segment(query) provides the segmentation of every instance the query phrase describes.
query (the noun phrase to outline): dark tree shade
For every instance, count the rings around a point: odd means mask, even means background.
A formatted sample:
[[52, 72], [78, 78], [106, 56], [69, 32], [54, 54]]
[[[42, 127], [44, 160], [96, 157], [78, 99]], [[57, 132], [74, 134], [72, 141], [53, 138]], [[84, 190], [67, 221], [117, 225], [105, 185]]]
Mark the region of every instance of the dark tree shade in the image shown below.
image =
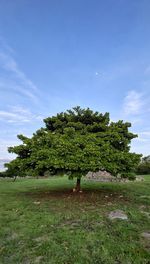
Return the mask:
[[7, 170], [20, 175], [43, 175], [47, 170], [52, 174], [67, 174], [71, 177], [76, 177], [79, 179], [89, 171], [105, 170], [111, 173], [115, 176], [119, 174], [126, 175], [134, 170], [139, 162], [141, 156], [134, 153], [130, 153], [130, 146], [131, 140], [138, 136], [128, 131], [132, 124], [123, 121], [113, 122], [110, 123], [109, 117], [109, 113], [102, 114], [97, 112], [93, 112], [90, 108], [82, 109], [78, 106], [70, 110], [60, 113], [55, 116], [49, 117], [44, 120], [46, 127], [38, 130], [33, 134], [32, 138], [28, 138], [22, 135], [18, 135], [18, 138], [22, 141], [21, 145], [8, 148], [9, 152], [17, 154], [17, 158], [8, 164], [6, 164]]

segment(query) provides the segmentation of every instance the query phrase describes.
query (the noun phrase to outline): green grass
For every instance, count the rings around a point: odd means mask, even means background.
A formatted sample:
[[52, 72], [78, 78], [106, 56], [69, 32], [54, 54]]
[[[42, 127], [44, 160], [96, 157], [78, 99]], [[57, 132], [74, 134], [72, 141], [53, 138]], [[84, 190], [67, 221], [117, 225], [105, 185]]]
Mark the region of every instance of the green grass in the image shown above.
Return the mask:
[[[66, 178], [38, 179], [25, 179], [14, 182], [3, 180], [0, 181], [0, 264], [9, 264], [13, 263], [18, 264], [42, 263], [59, 264], [84, 264], [88, 263], [95, 264], [150, 264], [150, 241], [145, 241], [141, 236], [141, 232], [150, 231], [150, 218], [143, 211], [150, 213], [150, 176], [146, 176], [144, 182], [118, 183], [106, 183], [82, 182], [83, 193], [77, 195], [71, 191], [74, 185], [74, 181], [70, 181]], [[109, 212], [116, 209], [122, 209], [128, 216], [128, 221], [118, 220], [109, 221], [108, 216]]]

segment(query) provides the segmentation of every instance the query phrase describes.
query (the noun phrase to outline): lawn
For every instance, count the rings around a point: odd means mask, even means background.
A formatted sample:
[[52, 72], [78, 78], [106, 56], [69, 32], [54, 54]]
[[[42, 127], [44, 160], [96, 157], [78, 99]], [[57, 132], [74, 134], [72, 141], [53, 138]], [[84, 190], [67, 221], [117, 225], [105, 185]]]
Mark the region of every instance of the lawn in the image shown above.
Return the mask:
[[[59, 264], [84, 264], [88, 263], [95, 264], [150, 264], [150, 239], [142, 237], [142, 232], [150, 232], [150, 176], [146, 176], [144, 182], [116, 183], [96, 183], [83, 180], [82, 185], [83, 191], [80, 195], [72, 192], [74, 182], [64, 177], [45, 179], [24, 179], [13, 182], [9, 180], [0, 180], [0, 264], [9, 264], [13, 263], [18, 264], [42, 263]], [[107, 215], [112, 211], [118, 209], [122, 210], [128, 215], [128, 220], [110, 220]]]

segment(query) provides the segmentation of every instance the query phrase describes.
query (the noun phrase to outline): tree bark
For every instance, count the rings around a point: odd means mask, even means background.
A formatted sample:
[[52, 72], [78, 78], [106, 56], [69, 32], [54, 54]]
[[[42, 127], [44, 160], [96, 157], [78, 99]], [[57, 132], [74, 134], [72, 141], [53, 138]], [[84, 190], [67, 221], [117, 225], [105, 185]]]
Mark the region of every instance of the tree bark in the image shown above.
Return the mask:
[[16, 180], [17, 176], [14, 176], [13, 181], [14, 183]]
[[79, 192], [80, 190], [81, 185], [80, 187], [81, 179], [79, 178], [77, 178], [76, 186], [75, 190], [76, 188], [76, 192]]

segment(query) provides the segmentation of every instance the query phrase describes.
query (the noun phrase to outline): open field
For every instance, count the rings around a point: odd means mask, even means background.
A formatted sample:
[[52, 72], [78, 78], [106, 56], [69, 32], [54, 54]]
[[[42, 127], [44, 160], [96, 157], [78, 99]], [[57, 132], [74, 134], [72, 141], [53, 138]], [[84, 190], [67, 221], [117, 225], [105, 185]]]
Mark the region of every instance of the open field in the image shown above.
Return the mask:
[[[150, 264], [150, 237], [144, 238], [141, 233], [150, 232], [150, 176], [146, 176], [144, 182], [118, 183], [106, 183], [82, 182], [83, 193], [79, 194], [73, 193], [72, 189], [75, 183], [65, 178], [37, 179], [25, 179], [14, 182], [4, 180], [0, 181], [0, 263], [15, 264], [45, 263], [56, 264], [84, 264], [88, 263], [95, 264]], [[128, 215], [128, 220], [110, 220], [107, 215], [112, 211], [118, 209], [122, 210]]]

